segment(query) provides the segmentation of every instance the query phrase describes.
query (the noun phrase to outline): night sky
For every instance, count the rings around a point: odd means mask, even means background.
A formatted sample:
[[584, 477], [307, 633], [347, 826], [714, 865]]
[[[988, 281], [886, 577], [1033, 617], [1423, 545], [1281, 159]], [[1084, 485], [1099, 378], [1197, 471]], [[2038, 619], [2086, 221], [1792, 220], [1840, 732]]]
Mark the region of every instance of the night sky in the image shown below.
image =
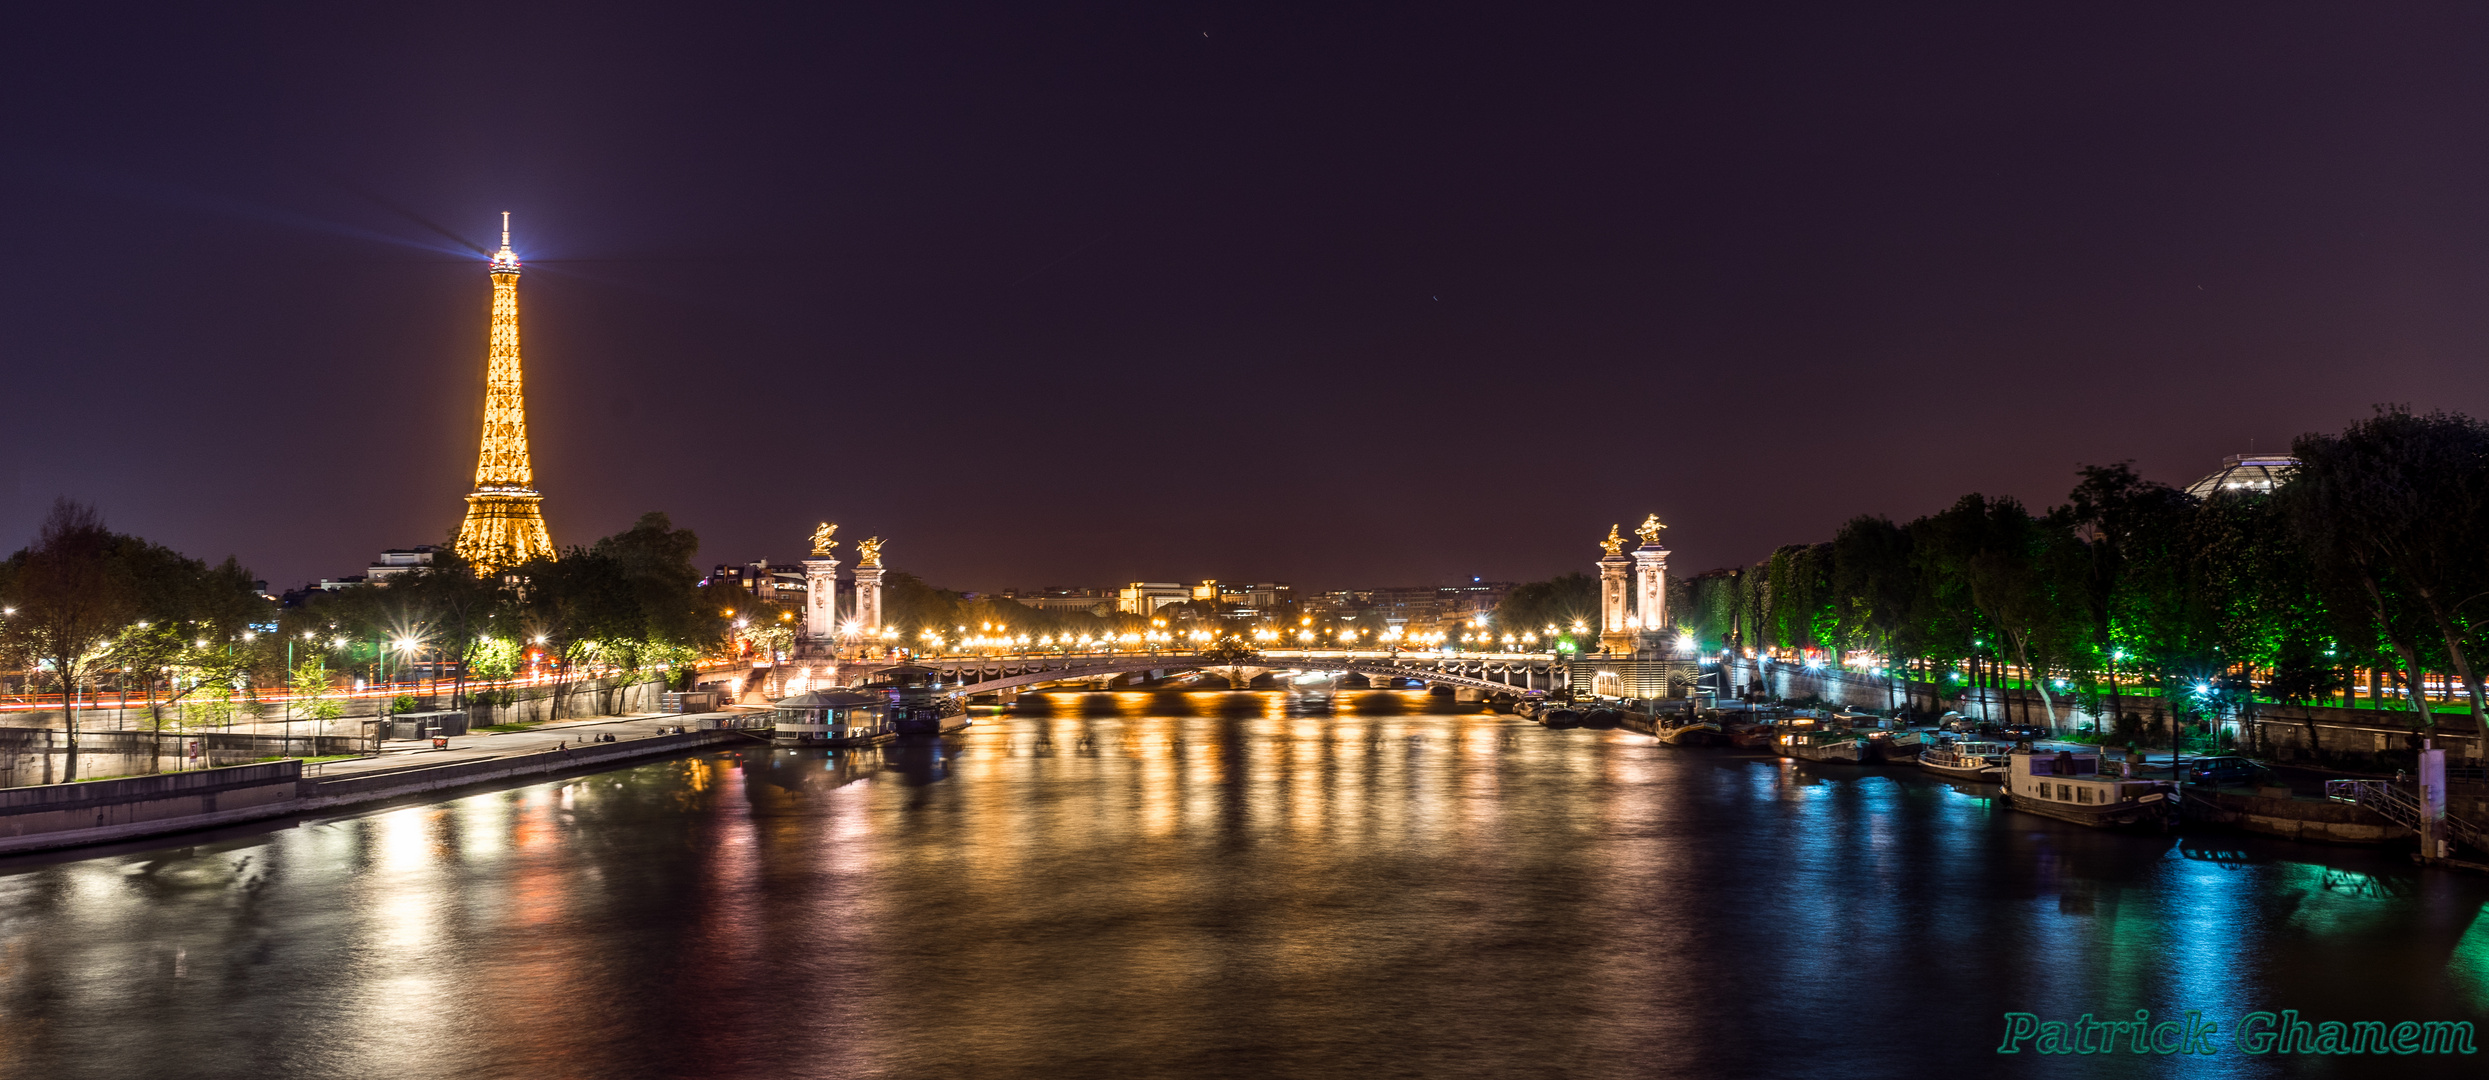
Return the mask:
[[1590, 567], [1607, 524], [1662, 513], [1680, 572], [1755, 558], [1865, 512], [1917, 516], [1972, 490], [2061, 500], [2078, 464], [2132, 458], [2148, 477], [2185, 484], [2229, 455], [2353, 421], [2380, 401], [2489, 414], [2489, 7], [2325, 4], [1592, 6], [910, 5], [581, 5], [27, 6], [0, 33], [0, 225], [15, 256], [0, 271], [0, 544], [20, 545], [57, 494], [94, 501], [113, 525], [211, 559], [234, 553], [278, 586], [358, 571], [382, 548], [443, 540], [473, 479], [489, 290], [482, 256], [505, 209], [515, 214], [534, 464], [556, 543], [582, 544], [659, 508], [704, 538], [703, 562], [795, 557], [815, 520], [887, 538], [890, 565], [963, 589], [1214, 577], [1329, 586], [1533, 578]]

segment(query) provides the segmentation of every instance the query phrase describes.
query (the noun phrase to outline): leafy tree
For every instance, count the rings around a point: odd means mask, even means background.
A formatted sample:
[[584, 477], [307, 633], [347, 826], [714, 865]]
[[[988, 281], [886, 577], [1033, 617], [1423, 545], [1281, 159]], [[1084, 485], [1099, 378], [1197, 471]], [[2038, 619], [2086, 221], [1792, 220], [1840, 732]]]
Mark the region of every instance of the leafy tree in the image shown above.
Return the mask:
[[[1567, 633], [1573, 624], [1595, 625], [1599, 617], [1599, 580], [1588, 573], [1574, 572], [1548, 580], [1518, 584], [1499, 602], [1491, 617], [1492, 625], [1516, 632], [1538, 632], [1549, 626], [1557, 627], [1557, 633]], [[1680, 615], [1680, 624], [1687, 621]]]
[[1911, 632], [1917, 627], [1924, 590], [1914, 559], [1910, 534], [1883, 517], [1862, 515], [1845, 524], [1832, 541], [1831, 591], [1836, 638], [1845, 645], [1872, 648], [1886, 655], [1896, 668], [1917, 655], [1918, 635]]
[[699, 543], [691, 531], [674, 529], [664, 513], [644, 514], [631, 529], [566, 552], [560, 559], [532, 562], [516, 572], [523, 585], [519, 619], [528, 635], [557, 660], [552, 717], [558, 719], [576, 682], [603, 666], [628, 674], [648, 668], [681, 664], [724, 643], [729, 619], [700, 589], [698, 572], [690, 560]]
[[2469, 690], [2476, 722], [2482, 719], [2484, 687], [2472, 658], [2481, 648], [2482, 619], [2475, 604], [2489, 594], [2489, 567], [2480, 554], [2489, 548], [2489, 424], [2449, 413], [2417, 414], [2392, 406], [2336, 435], [2308, 434], [2293, 443], [2301, 467], [2281, 492], [2283, 505], [2319, 579], [2335, 603], [2363, 611], [2403, 670], [2406, 691], [2420, 725], [2433, 727], [2434, 715], [2421, 693], [2425, 668], [2423, 641], [2440, 653]]
[[315, 720], [329, 720], [341, 715], [342, 707], [331, 695], [334, 688], [325, 657], [316, 653], [297, 664], [292, 673], [291, 683], [304, 717]]
[[136, 619], [141, 605], [127, 568], [116, 556], [120, 538], [107, 531], [94, 508], [64, 499], [57, 501], [40, 528], [33, 544], [12, 556], [6, 577], [7, 601], [15, 610], [0, 623], [11, 651], [46, 663], [63, 693], [66, 740], [64, 780], [76, 780], [80, 741], [79, 692], [122, 629]]

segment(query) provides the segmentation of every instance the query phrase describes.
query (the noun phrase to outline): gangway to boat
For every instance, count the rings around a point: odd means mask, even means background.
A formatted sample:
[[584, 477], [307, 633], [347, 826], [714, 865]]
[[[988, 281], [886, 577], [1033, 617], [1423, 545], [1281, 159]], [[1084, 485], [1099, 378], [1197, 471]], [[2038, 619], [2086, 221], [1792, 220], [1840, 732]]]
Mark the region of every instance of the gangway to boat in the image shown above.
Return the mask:
[[[2416, 791], [2404, 789], [2387, 781], [2342, 779], [2325, 781], [2327, 796], [2335, 801], [2353, 803], [2372, 810], [2398, 824], [2419, 833], [2421, 824], [2421, 806]], [[2443, 818], [2448, 836], [2477, 851], [2489, 853], [2489, 832], [2450, 814]]]

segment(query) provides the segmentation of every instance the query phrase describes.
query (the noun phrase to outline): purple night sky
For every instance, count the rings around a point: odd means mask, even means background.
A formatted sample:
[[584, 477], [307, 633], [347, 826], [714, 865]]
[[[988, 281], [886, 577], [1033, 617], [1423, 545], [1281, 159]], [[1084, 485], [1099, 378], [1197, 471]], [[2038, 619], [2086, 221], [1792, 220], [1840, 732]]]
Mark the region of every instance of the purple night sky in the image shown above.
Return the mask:
[[2356, 419], [2379, 401], [2488, 414], [2489, 9], [2460, 5], [1505, 6], [1180, 5], [93, 7], [23, 9], [0, 45], [0, 223], [18, 257], [0, 269], [0, 545], [18, 547], [57, 494], [95, 501], [112, 524], [211, 559], [234, 553], [277, 586], [359, 570], [380, 548], [439, 541], [456, 525], [475, 462], [488, 288], [482, 256], [505, 209], [515, 214], [535, 469], [557, 543], [582, 544], [659, 508], [704, 537], [703, 562], [795, 556], [816, 519], [888, 538], [890, 565], [961, 588], [1215, 577], [1335, 585], [1536, 578], [1589, 566], [1608, 523], [1662, 513], [1682, 571], [1753, 559], [1866, 511], [1913, 517], [1973, 490], [2057, 500], [2078, 464], [2132, 458], [2147, 476], [2184, 484], [2229, 455]]

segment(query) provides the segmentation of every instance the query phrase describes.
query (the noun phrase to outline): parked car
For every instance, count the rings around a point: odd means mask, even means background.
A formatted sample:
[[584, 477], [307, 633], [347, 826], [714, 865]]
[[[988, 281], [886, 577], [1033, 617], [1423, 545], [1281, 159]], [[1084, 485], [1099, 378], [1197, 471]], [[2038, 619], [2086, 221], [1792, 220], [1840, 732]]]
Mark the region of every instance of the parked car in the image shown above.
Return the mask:
[[2243, 757], [2231, 756], [2191, 758], [2182, 762], [2181, 774], [2187, 784], [2203, 786], [2233, 786], [2254, 783], [2258, 776], [2267, 770]]
[[2010, 740], [2045, 739], [2053, 737], [2053, 732], [2049, 728], [2033, 725], [2005, 725], [2002, 729], [2003, 736]]

